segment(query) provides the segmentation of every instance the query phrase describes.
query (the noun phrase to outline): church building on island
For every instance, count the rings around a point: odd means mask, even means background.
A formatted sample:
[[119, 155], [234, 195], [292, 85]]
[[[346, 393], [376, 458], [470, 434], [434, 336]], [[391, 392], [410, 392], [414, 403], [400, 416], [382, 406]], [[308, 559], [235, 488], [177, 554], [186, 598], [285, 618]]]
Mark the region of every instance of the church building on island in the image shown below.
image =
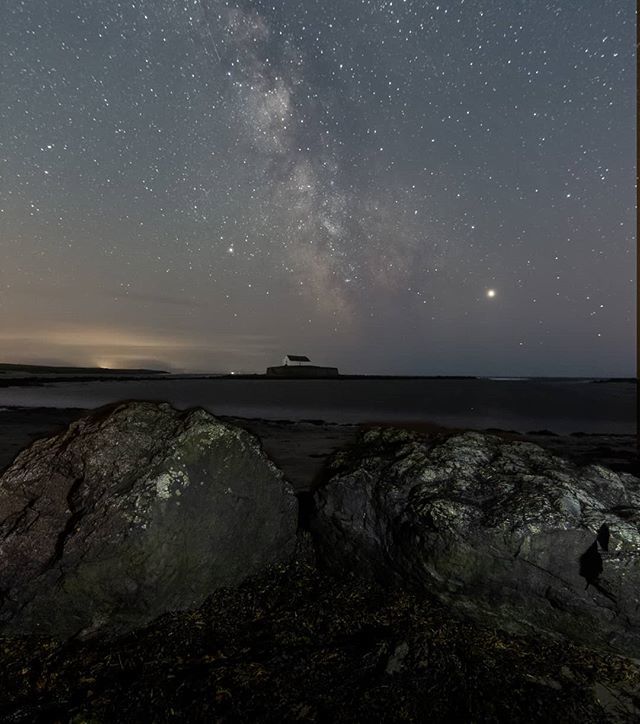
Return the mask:
[[283, 360], [283, 364], [279, 366], [268, 367], [266, 373], [268, 377], [291, 378], [335, 378], [339, 377], [338, 369], [334, 367], [328, 367], [313, 365], [309, 357], [304, 355], [299, 355], [287, 354]]

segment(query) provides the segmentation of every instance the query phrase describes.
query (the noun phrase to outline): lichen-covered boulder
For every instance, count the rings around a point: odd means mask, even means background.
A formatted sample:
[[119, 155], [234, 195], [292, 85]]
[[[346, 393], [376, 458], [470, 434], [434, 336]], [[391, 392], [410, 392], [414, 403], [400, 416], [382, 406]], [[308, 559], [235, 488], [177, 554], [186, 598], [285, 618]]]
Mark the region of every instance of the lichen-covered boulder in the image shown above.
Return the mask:
[[196, 606], [218, 587], [236, 584], [269, 565], [287, 560], [294, 548], [297, 523], [297, 501], [290, 486], [261, 449], [258, 439], [241, 429], [221, 422], [204, 410], [177, 411], [166, 404], [129, 402], [103, 408], [74, 423], [62, 434], [36, 442], [21, 453], [0, 478], [0, 630], [7, 632], [36, 632], [61, 637], [98, 632], [120, 632], [143, 624], [164, 612]]
[[581, 468], [532, 444], [472, 432], [431, 440], [408, 431], [375, 429], [364, 434], [358, 444], [334, 457], [329, 483], [316, 492], [313, 528], [321, 561], [328, 565], [410, 585], [433, 594], [473, 616], [517, 632], [545, 631], [564, 635], [586, 644], [640, 657], [640, 480], [627, 473], [617, 474], [596, 464]]

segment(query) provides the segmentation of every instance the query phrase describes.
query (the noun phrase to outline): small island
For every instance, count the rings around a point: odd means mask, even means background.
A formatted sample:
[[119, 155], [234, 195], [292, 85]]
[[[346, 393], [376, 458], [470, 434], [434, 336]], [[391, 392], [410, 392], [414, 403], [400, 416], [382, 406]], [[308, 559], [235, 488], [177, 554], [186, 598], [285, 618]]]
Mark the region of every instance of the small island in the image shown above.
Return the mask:
[[312, 364], [310, 358], [304, 355], [293, 355], [287, 354], [283, 360], [283, 364], [279, 366], [272, 366], [267, 368], [266, 375], [269, 377], [306, 379], [313, 378], [339, 378], [339, 373], [338, 368], [334, 367], [318, 366]]

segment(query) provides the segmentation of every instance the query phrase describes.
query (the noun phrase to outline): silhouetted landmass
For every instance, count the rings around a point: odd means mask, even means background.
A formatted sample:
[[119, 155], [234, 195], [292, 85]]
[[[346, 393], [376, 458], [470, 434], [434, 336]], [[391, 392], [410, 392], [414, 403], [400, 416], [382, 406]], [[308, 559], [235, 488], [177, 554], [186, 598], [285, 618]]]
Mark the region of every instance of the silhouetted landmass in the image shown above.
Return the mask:
[[591, 381], [591, 382], [600, 384], [605, 383], [628, 383], [637, 384], [637, 379], [632, 377], [630, 378], [616, 378], [596, 379]]
[[281, 365], [267, 368], [266, 377], [273, 377], [284, 378], [309, 379], [320, 378], [324, 379], [331, 378], [339, 378], [338, 368], [313, 365]]
[[[433, 379], [454, 380], [471, 380], [482, 379], [476, 376], [450, 375], [392, 375], [370, 374], [344, 374], [342, 373], [326, 375], [307, 375], [294, 373], [286, 376], [279, 376], [272, 374], [246, 373], [248, 374], [238, 374], [216, 375], [216, 377], [228, 379], [247, 379], [280, 380], [288, 378], [302, 377], [306, 379], [327, 379], [327, 378], [343, 380], [429, 380]], [[297, 368], [293, 367], [290, 369], [313, 369], [308, 366]], [[328, 369], [333, 370], [336, 368], [314, 368], [317, 369]], [[279, 368], [268, 368], [271, 369], [281, 369]]]
[[78, 374], [111, 375], [134, 374], [150, 374], [154, 375], [163, 374], [168, 374], [164, 370], [128, 368], [119, 369], [115, 368], [60, 366], [48, 365], [33, 365], [4, 363], [0, 363], [0, 373], [50, 374]]

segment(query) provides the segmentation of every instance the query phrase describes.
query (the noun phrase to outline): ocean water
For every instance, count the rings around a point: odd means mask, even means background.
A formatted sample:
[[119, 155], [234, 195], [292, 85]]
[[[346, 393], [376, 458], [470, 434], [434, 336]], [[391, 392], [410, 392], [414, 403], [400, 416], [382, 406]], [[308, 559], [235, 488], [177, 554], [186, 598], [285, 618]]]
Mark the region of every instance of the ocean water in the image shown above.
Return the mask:
[[419, 422], [478, 429], [495, 428], [524, 432], [544, 429], [561, 434], [576, 432], [620, 434], [634, 434], [636, 429], [636, 387], [630, 382], [597, 383], [586, 380], [537, 379], [360, 379], [326, 380], [164, 379], [160, 380], [57, 382], [41, 386], [0, 388], [0, 407], [57, 407], [94, 408], [107, 403], [128, 399], [167, 401], [178, 408], [202, 407], [218, 415], [289, 420], [316, 419], [331, 422]]

